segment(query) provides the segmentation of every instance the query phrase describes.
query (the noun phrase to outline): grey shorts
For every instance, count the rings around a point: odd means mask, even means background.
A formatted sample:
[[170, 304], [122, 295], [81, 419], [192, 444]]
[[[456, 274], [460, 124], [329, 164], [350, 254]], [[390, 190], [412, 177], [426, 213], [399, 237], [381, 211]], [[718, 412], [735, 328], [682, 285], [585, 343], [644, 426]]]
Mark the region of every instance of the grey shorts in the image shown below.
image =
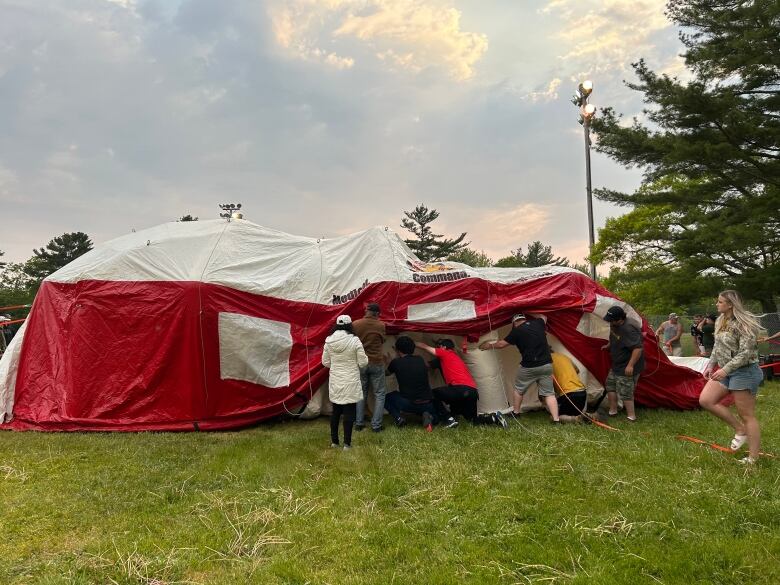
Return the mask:
[[730, 391], [750, 391], [753, 396], [757, 395], [759, 386], [763, 379], [763, 374], [758, 364], [754, 363], [737, 369], [720, 381]]
[[604, 385], [607, 392], [616, 392], [622, 400], [633, 400], [635, 387], [640, 375], [639, 373], [632, 376], [619, 375], [610, 370]]
[[538, 394], [540, 397], [553, 396], [555, 395], [552, 378], [553, 372], [552, 364], [544, 364], [546, 365], [536, 367], [526, 368], [522, 366], [518, 368], [514, 385], [516, 391], [523, 396], [533, 383], [537, 383], [538, 387]]

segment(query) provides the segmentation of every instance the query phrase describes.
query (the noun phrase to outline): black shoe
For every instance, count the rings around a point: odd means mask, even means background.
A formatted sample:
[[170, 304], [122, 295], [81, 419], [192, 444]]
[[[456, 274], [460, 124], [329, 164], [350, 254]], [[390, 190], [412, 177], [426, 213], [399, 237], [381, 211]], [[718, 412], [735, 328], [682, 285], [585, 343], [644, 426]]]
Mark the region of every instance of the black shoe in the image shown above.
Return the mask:
[[402, 416], [401, 418], [400, 416], [395, 419], [395, 423], [397, 427], [402, 427], [406, 425], [406, 421]]
[[449, 418], [445, 420], [443, 424], [444, 424], [445, 428], [453, 428], [457, 427], [459, 423], [458, 422], [454, 417], [449, 417]]
[[433, 417], [429, 412], [424, 412], [422, 416], [422, 424], [428, 432], [432, 432]]
[[356, 424], [354, 425], [354, 429], [356, 432], [360, 432], [363, 431], [366, 427], [366, 425], [364, 424]]
[[378, 427], [372, 427], [372, 432], [377, 433], [382, 432], [384, 429], [383, 425]]

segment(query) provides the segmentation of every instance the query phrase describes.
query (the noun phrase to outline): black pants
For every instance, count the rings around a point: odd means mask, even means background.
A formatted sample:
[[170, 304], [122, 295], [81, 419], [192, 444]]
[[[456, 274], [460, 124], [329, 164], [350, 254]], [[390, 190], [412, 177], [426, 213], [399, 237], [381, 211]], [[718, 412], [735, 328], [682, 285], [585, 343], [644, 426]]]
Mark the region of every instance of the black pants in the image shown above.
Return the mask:
[[477, 403], [479, 396], [476, 388], [463, 385], [451, 385], [433, 389], [433, 393], [436, 400], [445, 403], [449, 406], [450, 412], [453, 416], [460, 414], [466, 419], [473, 422], [477, 417]]
[[558, 406], [560, 415], [576, 416], [584, 412], [587, 406], [587, 394], [585, 390], [573, 392], [557, 397]]
[[351, 440], [353, 427], [356, 415], [356, 403], [338, 404], [333, 403], [332, 406], [332, 412], [330, 420], [331, 440], [333, 444], [339, 444], [339, 423], [342, 413], [344, 417], [343, 423], [344, 433], [344, 445], [351, 445]]

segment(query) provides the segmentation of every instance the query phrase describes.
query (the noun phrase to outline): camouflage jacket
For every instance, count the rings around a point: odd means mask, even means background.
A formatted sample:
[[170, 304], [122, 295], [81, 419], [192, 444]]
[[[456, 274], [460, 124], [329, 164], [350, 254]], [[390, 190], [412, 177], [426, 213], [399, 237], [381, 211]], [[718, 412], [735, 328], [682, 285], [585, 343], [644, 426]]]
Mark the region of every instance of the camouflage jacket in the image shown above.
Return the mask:
[[755, 334], [741, 334], [734, 326], [733, 320], [724, 331], [715, 330], [715, 343], [710, 358], [710, 365], [714, 367], [715, 363], [729, 375], [737, 369], [758, 362], [757, 337]]

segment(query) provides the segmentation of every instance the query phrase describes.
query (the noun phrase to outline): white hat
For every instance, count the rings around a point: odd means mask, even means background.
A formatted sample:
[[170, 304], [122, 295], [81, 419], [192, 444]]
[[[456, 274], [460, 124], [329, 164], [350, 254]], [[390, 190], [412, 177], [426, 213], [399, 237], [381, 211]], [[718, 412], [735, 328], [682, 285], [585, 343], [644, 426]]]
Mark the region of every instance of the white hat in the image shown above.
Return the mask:
[[672, 319], [678, 318], [678, 315], [675, 313], [673, 312], [669, 314], [669, 318]]
[[352, 318], [348, 315], [344, 314], [337, 317], [336, 322], [337, 325], [348, 325], [352, 323]]

